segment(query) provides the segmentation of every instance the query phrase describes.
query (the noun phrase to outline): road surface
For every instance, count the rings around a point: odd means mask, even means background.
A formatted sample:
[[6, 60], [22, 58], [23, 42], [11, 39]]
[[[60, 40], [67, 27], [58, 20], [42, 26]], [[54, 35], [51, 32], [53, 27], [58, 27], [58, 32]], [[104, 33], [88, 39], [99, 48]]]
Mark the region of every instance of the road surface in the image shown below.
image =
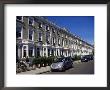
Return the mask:
[[74, 63], [74, 67], [67, 70], [63, 72], [47, 72], [42, 74], [94, 74], [94, 61], [92, 59], [91, 61], [85, 62]]

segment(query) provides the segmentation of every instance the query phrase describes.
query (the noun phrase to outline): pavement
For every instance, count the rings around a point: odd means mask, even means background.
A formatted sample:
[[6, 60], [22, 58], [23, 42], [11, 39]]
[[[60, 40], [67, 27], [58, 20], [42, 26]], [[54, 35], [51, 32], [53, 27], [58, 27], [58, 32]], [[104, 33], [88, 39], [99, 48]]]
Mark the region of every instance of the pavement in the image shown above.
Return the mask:
[[[51, 72], [50, 66], [45, 66], [47, 67], [36, 68], [35, 70], [31, 70], [29, 71], [17, 73], [18, 74], [41, 74], [49, 72]], [[81, 62], [79, 59], [78, 61], [74, 61], [74, 64], [82, 63]]]
[[81, 60], [76, 60], [78, 61], [74, 61], [74, 63], [79, 64], [77, 63], [81, 63]]
[[50, 71], [50, 66], [46, 66], [47, 67], [36, 68], [35, 70], [25, 71], [27, 72], [16, 73], [19, 74], [40, 74], [45, 73]]

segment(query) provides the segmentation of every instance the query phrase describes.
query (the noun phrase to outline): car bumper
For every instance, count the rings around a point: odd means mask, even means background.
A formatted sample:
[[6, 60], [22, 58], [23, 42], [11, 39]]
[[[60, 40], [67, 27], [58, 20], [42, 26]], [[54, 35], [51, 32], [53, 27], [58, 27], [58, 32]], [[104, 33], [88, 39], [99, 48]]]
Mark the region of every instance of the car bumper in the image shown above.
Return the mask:
[[63, 71], [63, 69], [61, 68], [51, 68], [51, 71]]

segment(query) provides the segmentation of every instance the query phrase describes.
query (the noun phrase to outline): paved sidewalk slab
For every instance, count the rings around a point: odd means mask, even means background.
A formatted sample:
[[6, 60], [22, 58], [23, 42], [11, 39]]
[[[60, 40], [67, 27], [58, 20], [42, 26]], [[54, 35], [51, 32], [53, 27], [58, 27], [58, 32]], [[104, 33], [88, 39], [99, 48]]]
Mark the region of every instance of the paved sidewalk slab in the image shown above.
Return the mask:
[[75, 64], [80, 63], [81, 63], [81, 60], [78, 60], [73, 62], [73, 63], [77, 63]]
[[24, 72], [18, 73], [17, 72], [17, 76], [19, 73], [19, 75], [24, 74], [39, 74], [47, 72], [51, 71], [50, 70], [50, 66], [46, 66], [46, 67], [37, 68], [34, 70]]

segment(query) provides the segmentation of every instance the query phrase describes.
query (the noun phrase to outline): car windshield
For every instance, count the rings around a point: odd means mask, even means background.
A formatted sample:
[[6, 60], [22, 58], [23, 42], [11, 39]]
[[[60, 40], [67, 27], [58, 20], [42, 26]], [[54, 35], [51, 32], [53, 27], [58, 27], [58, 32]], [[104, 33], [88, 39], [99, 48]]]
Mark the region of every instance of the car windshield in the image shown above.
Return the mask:
[[58, 58], [53, 62], [57, 63], [55, 62], [63, 62], [64, 60], [64, 58]]

